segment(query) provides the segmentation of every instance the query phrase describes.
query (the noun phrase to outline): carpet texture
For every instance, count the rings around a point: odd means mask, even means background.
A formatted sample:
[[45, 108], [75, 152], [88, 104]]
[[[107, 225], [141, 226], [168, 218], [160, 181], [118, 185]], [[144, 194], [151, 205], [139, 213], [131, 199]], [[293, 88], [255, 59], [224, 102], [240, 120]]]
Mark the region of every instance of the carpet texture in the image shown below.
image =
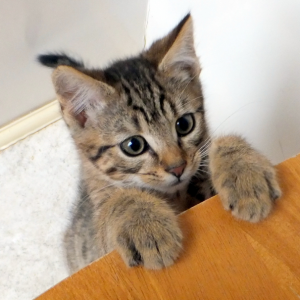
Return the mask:
[[60, 120], [35, 134], [1, 152], [0, 153], [0, 287], [1, 294], [0, 298], [4, 300], [26, 299], [32, 299], [62, 280], [68, 275], [64, 257], [64, 252], [62, 241], [64, 231], [70, 219], [70, 212], [76, 198], [79, 169], [78, 158], [73, 144], [64, 122]]

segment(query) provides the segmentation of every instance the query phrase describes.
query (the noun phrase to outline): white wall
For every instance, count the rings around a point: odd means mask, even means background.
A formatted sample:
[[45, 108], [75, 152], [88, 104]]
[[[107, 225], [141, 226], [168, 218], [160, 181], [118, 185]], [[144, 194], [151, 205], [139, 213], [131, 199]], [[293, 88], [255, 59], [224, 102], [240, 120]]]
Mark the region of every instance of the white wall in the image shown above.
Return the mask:
[[151, 0], [149, 17], [146, 36], [147, 45], [167, 32], [190, 10], [194, 19], [196, 44], [197, 50], [203, 69], [201, 76], [205, 93], [207, 114], [212, 134], [233, 133], [243, 134], [255, 146], [266, 154], [275, 164], [300, 152], [300, 0], [244, 0], [240, 1], [230, 0]]
[[36, 54], [52, 51], [63, 50], [82, 58], [94, 66], [102, 66], [112, 59], [136, 53], [144, 46], [144, 38], [147, 4], [147, 0], [128, 0], [124, 1], [112, 0], [54, 0], [50, 1], [42, 0], [0, 0], [0, 122], [0, 126], [54, 99], [55, 95], [51, 84], [50, 75], [51, 71], [38, 65], [35, 60]]

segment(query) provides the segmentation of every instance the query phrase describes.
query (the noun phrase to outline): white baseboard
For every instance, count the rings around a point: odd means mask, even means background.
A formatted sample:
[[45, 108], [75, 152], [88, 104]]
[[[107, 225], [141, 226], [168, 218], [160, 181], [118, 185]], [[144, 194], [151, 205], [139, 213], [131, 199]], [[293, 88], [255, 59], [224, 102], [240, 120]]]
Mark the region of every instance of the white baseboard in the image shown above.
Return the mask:
[[57, 100], [51, 102], [32, 112], [16, 120], [1, 128], [0, 129], [0, 150], [2, 150], [21, 140], [38, 131], [42, 129], [46, 126], [60, 119], [61, 115], [59, 103]]

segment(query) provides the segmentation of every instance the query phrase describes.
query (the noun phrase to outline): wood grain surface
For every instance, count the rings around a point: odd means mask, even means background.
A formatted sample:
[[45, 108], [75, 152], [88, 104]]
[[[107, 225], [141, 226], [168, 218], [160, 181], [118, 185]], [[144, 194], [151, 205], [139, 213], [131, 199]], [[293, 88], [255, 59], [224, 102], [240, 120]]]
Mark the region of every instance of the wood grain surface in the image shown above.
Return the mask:
[[221, 299], [256, 300], [262, 299], [271, 300], [279, 300], [300, 299], [300, 155], [281, 163], [278, 167], [278, 172], [283, 193], [283, 197], [277, 202], [274, 211], [265, 221], [255, 224], [235, 220], [229, 212], [223, 210], [217, 196], [187, 211], [180, 216], [180, 223], [185, 237], [184, 244], [184, 249], [178, 261], [171, 267], [158, 271], [152, 271], [146, 270], [141, 267], [133, 268], [127, 268], [116, 251], [112, 252], [63, 281], [36, 299], [42, 300], [81, 299], [135, 299], [140, 300], [151, 299], [200, 299], [217, 300]]

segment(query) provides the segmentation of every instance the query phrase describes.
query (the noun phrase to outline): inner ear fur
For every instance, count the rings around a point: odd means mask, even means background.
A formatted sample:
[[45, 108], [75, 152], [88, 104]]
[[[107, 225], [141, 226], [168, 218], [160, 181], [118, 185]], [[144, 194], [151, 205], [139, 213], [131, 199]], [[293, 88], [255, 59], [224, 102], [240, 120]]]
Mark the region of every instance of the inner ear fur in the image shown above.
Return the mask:
[[54, 70], [52, 77], [53, 82], [59, 102], [60, 102], [64, 116], [66, 113], [69, 117], [73, 117], [83, 128], [89, 116], [89, 110], [92, 108], [97, 108], [101, 109], [106, 106], [107, 97], [115, 92], [114, 88], [101, 81], [95, 79], [69, 66], [60, 66]]
[[199, 75], [201, 70], [198, 58], [194, 47], [193, 26], [192, 18], [189, 13], [187, 16], [183, 18], [179, 24], [167, 35], [163, 38], [153, 43], [153, 44], [148, 50], [143, 53], [143, 56], [154, 64], [160, 72], [164, 72], [167, 76], [176, 77], [180, 80], [186, 81], [184, 80], [190, 79]]

